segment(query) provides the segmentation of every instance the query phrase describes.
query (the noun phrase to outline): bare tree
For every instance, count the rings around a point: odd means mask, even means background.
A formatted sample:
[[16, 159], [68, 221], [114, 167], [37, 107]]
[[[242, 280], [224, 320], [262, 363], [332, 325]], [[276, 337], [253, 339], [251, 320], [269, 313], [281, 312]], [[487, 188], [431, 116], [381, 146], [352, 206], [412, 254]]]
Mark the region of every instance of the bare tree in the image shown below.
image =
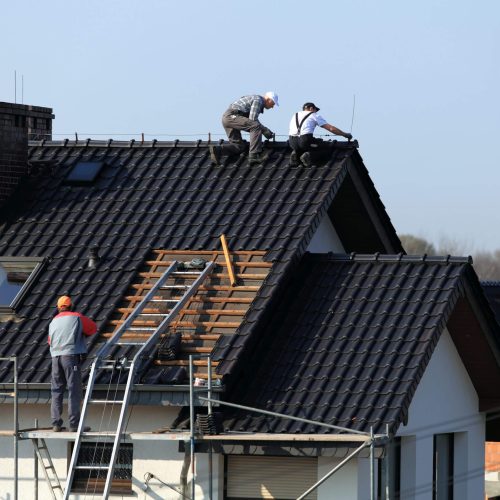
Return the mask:
[[436, 250], [433, 244], [429, 242], [423, 238], [408, 234], [404, 234], [399, 236], [403, 246], [407, 254], [412, 255], [421, 255], [425, 254], [432, 255], [436, 255]]
[[[420, 255], [424, 254], [433, 255], [443, 255], [466, 256], [472, 253], [466, 249], [471, 247], [465, 243], [456, 239], [442, 237], [437, 248], [434, 245], [423, 238], [408, 234], [400, 235], [400, 237], [403, 247], [409, 255]], [[500, 281], [500, 249], [493, 252], [483, 251], [478, 251], [472, 252], [473, 264], [475, 270], [478, 276], [481, 281]]]
[[500, 281], [500, 249], [493, 252], [478, 252], [473, 255], [474, 268], [480, 279], [484, 281]]
[[473, 246], [462, 240], [444, 236], [440, 236], [439, 243], [437, 249], [437, 253], [440, 255], [467, 256], [471, 254], [470, 248]]

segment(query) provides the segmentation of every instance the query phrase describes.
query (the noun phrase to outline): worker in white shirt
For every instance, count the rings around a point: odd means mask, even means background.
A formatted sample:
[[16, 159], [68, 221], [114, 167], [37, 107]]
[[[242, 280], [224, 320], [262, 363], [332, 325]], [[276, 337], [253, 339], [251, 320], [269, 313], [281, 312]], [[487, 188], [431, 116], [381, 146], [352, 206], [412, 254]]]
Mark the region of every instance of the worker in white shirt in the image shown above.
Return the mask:
[[318, 142], [323, 142], [313, 137], [314, 129], [319, 126], [327, 130], [333, 134], [342, 136], [351, 141], [353, 135], [344, 132], [336, 127], [330, 124], [322, 117], [317, 113], [319, 109], [313, 102], [308, 102], [303, 105], [302, 111], [294, 114], [290, 122], [289, 131], [289, 143], [293, 151], [290, 158], [291, 165], [297, 166], [301, 163], [307, 167], [311, 166], [315, 159], [312, 154]]

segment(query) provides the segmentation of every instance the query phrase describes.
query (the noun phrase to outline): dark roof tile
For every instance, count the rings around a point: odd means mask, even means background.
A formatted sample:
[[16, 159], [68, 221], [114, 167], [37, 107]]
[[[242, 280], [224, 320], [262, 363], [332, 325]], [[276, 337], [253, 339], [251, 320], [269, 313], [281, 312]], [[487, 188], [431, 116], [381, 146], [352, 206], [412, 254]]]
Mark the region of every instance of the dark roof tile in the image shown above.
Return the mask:
[[[384, 432], [386, 423], [394, 431], [406, 414], [417, 384], [425, 369], [441, 333], [451, 317], [466, 279], [470, 279], [470, 264], [466, 259], [450, 261], [390, 256], [365, 256], [361, 257], [305, 255], [284, 297], [276, 307], [264, 330], [261, 343], [248, 363], [259, 368], [245, 374], [239, 385], [246, 387], [243, 393], [235, 387], [229, 396], [242, 404], [368, 432], [372, 424], [377, 432]], [[229, 412], [224, 428], [236, 430], [246, 428], [258, 432], [326, 432], [312, 425], [236, 411]], [[456, 340], [456, 327], [452, 327], [452, 336]]]
[[[30, 146], [29, 160], [54, 159], [53, 174], [27, 178], [8, 208], [0, 217], [0, 255], [51, 257], [50, 261], [16, 313], [25, 320], [17, 325], [0, 323], [0, 343], [4, 355], [13, 352], [24, 355], [35, 332], [45, 331], [58, 295], [68, 293], [73, 296], [78, 310], [93, 317], [101, 325], [116, 307], [138, 269], [153, 248], [213, 250], [220, 248], [219, 234], [225, 233], [233, 250], [267, 250], [266, 260], [276, 261], [276, 265], [247, 316], [248, 321], [232, 339], [223, 338], [217, 349], [218, 358], [224, 357], [224, 373], [229, 373], [235, 366], [253, 333], [259, 328], [260, 320], [291, 264], [303, 254], [322, 216], [327, 213], [350, 168], [358, 168], [367, 177], [359, 155], [353, 145], [339, 144], [332, 150], [332, 159], [324, 165], [309, 169], [291, 169], [288, 164], [289, 148], [279, 143], [271, 146], [271, 159], [260, 169], [248, 168], [246, 161], [238, 161], [223, 168], [215, 168], [210, 165], [207, 145], [174, 143], [156, 147], [106, 143], [75, 144], [67, 142]], [[103, 161], [105, 166], [93, 184], [88, 186], [72, 186], [64, 184], [64, 179], [74, 164], [82, 159]], [[101, 259], [95, 271], [88, 271], [88, 249], [97, 246]], [[382, 207], [378, 216], [387, 221], [387, 235], [395, 248], [400, 248], [399, 241]], [[44, 376], [38, 373], [32, 380], [49, 382], [49, 371]], [[43, 343], [41, 348], [48, 360], [48, 347]], [[371, 196], [378, 201], [378, 194], [372, 188]]]

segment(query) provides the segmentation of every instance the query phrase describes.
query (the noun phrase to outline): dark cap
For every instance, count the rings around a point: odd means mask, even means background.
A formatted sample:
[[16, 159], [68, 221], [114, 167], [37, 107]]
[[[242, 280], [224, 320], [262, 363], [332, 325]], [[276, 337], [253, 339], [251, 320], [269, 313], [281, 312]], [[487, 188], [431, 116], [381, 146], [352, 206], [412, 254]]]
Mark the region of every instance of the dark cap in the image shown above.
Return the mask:
[[316, 109], [316, 111], [319, 111], [320, 109], [314, 103], [310, 102], [306, 102], [303, 106], [303, 110], [308, 109], [306, 108], [311, 108], [311, 107]]

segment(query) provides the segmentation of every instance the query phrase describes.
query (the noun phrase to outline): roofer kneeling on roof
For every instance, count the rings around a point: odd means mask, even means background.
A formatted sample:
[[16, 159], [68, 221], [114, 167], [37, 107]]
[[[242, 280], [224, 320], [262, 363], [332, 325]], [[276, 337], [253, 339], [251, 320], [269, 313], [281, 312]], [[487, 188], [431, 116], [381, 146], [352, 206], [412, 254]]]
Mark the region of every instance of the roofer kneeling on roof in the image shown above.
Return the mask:
[[264, 112], [265, 109], [272, 109], [276, 104], [278, 107], [278, 95], [274, 92], [267, 92], [264, 96], [256, 95], [250, 95], [244, 96], [232, 103], [222, 116], [222, 123], [230, 143], [219, 146], [210, 146], [210, 156], [213, 164], [220, 165], [220, 156], [225, 153], [229, 156], [240, 154], [245, 151], [245, 143], [242, 138], [241, 131], [250, 132], [249, 164], [254, 165], [263, 163], [262, 150], [262, 134], [269, 140], [273, 137], [274, 133], [259, 122], [258, 115]]
[[316, 159], [313, 148], [322, 142], [322, 141], [313, 137], [315, 127], [319, 126], [327, 130], [333, 134], [342, 136], [350, 140], [353, 136], [349, 133], [346, 133], [334, 126], [327, 123], [325, 119], [318, 114], [319, 109], [314, 103], [308, 102], [303, 105], [303, 110], [294, 114], [290, 122], [289, 131], [289, 143], [293, 151], [290, 158], [290, 164], [295, 167], [301, 163], [307, 167], [311, 166]]
[[[82, 357], [88, 352], [84, 337], [95, 334], [97, 330], [96, 323], [89, 318], [77, 312], [72, 312], [72, 302], [69, 296], [61, 296], [56, 303], [58, 312], [49, 325], [49, 335], [48, 339], [52, 360], [51, 389], [51, 415], [53, 431], [58, 432], [62, 430], [62, 415], [63, 397], [66, 386], [68, 390], [68, 415], [70, 431], [76, 432], [80, 421], [80, 405], [82, 397], [82, 388], [81, 373]], [[91, 428], [84, 428], [85, 432]]]

